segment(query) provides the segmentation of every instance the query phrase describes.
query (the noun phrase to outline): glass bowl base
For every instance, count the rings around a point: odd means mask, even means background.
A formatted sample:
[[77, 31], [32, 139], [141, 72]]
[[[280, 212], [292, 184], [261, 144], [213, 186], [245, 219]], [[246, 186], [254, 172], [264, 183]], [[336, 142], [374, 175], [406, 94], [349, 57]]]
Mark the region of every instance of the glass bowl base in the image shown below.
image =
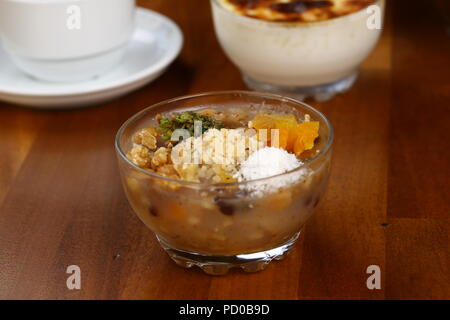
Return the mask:
[[258, 81], [244, 74], [243, 75], [243, 80], [250, 89], [261, 92], [267, 92], [289, 97], [302, 101], [309, 99], [313, 99], [318, 102], [322, 102], [330, 100], [336, 95], [345, 92], [351, 88], [355, 82], [358, 76], [358, 71], [356, 71], [344, 78], [334, 82], [326, 84], [311, 86], [298, 87], [294, 86], [285, 86], [275, 85]]
[[224, 275], [232, 268], [240, 268], [246, 272], [255, 272], [263, 270], [273, 260], [280, 260], [284, 258], [293, 247], [299, 237], [300, 231], [290, 239], [282, 245], [278, 247], [264, 251], [249, 254], [231, 255], [225, 255], [221, 256], [215, 255], [209, 255], [201, 254], [179, 250], [172, 247], [165, 242], [161, 238], [157, 236], [158, 241], [173, 261], [185, 268], [189, 268], [193, 266], [198, 266], [206, 273], [212, 275]]

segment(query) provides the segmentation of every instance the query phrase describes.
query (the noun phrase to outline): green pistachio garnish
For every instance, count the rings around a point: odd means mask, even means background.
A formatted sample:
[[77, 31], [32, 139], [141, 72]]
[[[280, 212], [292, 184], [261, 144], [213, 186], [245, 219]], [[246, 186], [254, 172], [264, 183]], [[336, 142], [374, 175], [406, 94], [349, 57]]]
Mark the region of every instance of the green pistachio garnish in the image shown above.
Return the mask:
[[177, 129], [184, 129], [188, 130], [192, 137], [194, 134], [194, 121], [201, 121], [202, 123], [201, 129], [203, 133], [212, 128], [220, 129], [225, 126], [221, 123], [208, 116], [199, 114], [193, 111], [186, 111], [175, 115], [170, 119], [167, 117], [162, 117], [159, 121], [159, 130], [161, 134], [161, 138], [164, 140], [170, 140], [173, 132]]

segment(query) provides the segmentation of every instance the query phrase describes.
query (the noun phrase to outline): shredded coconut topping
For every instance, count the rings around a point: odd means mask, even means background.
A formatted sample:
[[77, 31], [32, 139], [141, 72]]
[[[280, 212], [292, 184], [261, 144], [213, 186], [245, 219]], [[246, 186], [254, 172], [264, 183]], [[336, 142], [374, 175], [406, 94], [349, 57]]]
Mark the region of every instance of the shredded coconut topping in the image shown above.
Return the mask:
[[[239, 182], [265, 178], [281, 174], [295, 169], [301, 166], [303, 163], [297, 159], [295, 155], [289, 153], [283, 149], [271, 147], [265, 147], [253, 153], [242, 163], [239, 171], [235, 176]], [[285, 187], [294, 183], [305, 177], [309, 171], [308, 169], [302, 169], [297, 172], [286, 176], [277, 177], [264, 181], [258, 181], [247, 186], [248, 191], [252, 191], [258, 196], [262, 196], [264, 193], [277, 191], [279, 188]]]
[[246, 180], [253, 180], [272, 176], [284, 173], [294, 169], [302, 165], [302, 162], [298, 160], [294, 154], [291, 154], [284, 150], [279, 148], [269, 147], [265, 147], [251, 154], [242, 164], [239, 172], [240, 176], [238, 177], [239, 181]]

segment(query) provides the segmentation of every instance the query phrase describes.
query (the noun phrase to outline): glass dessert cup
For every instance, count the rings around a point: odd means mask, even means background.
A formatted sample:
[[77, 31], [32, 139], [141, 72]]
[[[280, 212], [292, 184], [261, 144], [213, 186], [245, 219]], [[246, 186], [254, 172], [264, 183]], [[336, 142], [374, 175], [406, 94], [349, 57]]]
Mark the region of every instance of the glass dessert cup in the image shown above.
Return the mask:
[[[222, 5], [220, 0], [211, 0], [216, 35], [224, 51], [231, 61], [239, 68], [248, 87], [253, 90], [273, 93], [292, 97], [299, 100], [310, 98], [320, 101], [325, 101], [333, 97], [337, 94], [349, 90], [357, 79], [359, 66], [370, 54], [378, 41], [381, 29], [369, 29], [367, 21], [373, 13], [365, 8], [350, 14], [323, 21], [311, 22], [276, 22], [247, 17], [233, 12]], [[386, 0], [379, 0], [373, 4], [379, 6], [382, 19]]]
[[[231, 267], [239, 267], [248, 272], [259, 271], [272, 261], [282, 259], [295, 243], [306, 221], [312, 214], [324, 192], [328, 179], [330, 167], [333, 136], [333, 130], [329, 122], [322, 113], [299, 101], [270, 94], [240, 91], [227, 91], [187, 96], [165, 101], [143, 110], [126, 121], [117, 133], [115, 144], [123, 186], [127, 197], [133, 209], [138, 216], [155, 234], [162, 247], [176, 263], [184, 267], [200, 266], [206, 273], [216, 275], [225, 274]], [[132, 146], [132, 136], [137, 130], [149, 126], [157, 114], [190, 110], [199, 110], [209, 108], [233, 108], [233, 113], [243, 115], [257, 112], [261, 109], [294, 114], [300, 119], [307, 113], [312, 120], [320, 122], [319, 138], [310, 158], [300, 167], [288, 172], [267, 178], [243, 182], [221, 183], [199, 183], [172, 179], [138, 167], [126, 157], [126, 153]], [[266, 192], [262, 192], [269, 185], [276, 185], [280, 187]]]

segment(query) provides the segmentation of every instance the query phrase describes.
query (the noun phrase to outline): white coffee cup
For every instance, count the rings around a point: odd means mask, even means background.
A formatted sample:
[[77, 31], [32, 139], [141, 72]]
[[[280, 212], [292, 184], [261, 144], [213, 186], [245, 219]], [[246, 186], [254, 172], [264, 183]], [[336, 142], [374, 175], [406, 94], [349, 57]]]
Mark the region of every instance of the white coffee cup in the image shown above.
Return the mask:
[[0, 32], [2, 44], [16, 65], [26, 73], [39, 79], [56, 82], [66, 82], [86, 80], [103, 74], [119, 63], [124, 54], [126, 45], [134, 29], [135, 0], [0, 0]]

